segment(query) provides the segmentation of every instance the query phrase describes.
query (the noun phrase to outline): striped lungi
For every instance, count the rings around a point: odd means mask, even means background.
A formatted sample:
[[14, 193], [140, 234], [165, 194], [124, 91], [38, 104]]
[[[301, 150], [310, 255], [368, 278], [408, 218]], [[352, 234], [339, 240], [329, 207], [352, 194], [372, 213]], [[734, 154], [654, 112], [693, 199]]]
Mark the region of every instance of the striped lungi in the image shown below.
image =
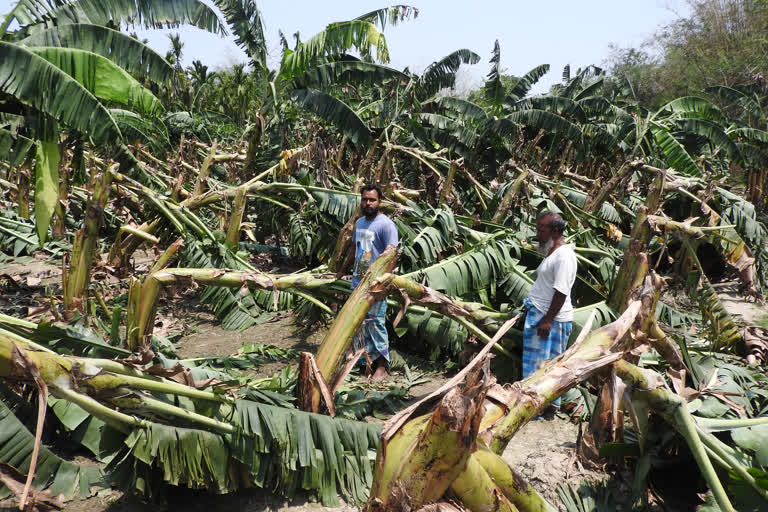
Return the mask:
[[[357, 352], [361, 347], [365, 349], [371, 361], [375, 361], [377, 358], [382, 357], [386, 360], [386, 367], [388, 367], [390, 358], [389, 351], [388, 335], [385, 323], [386, 319], [386, 299], [373, 304], [368, 313], [363, 321], [362, 325], [353, 338], [354, 348]], [[364, 366], [366, 363], [365, 356], [361, 356], [357, 364]]]
[[[536, 308], [530, 299], [526, 298], [522, 304], [527, 310], [523, 333], [523, 351], [522, 374], [523, 378], [530, 376], [548, 360], [562, 354], [565, 349], [572, 330], [572, 322], [563, 322], [553, 321], [547, 338], [540, 338], [537, 333], [538, 324], [545, 314]], [[555, 406], [559, 406], [560, 402], [559, 398], [553, 402]]]

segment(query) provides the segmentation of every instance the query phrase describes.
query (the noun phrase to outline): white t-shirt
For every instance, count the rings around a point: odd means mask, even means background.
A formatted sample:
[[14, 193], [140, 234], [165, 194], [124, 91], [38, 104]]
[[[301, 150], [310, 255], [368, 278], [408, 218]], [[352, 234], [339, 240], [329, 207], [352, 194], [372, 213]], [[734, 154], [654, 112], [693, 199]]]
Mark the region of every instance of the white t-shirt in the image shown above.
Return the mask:
[[573, 320], [573, 309], [571, 301], [571, 289], [575, 281], [577, 270], [577, 258], [571, 245], [564, 245], [559, 247], [541, 262], [537, 270], [537, 277], [529, 293], [529, 297], [536, 308], [546, 314], [549, 309], [555, 290], [563, 293], [566, 297], [563, 305], [553, 321], [568, 322]]

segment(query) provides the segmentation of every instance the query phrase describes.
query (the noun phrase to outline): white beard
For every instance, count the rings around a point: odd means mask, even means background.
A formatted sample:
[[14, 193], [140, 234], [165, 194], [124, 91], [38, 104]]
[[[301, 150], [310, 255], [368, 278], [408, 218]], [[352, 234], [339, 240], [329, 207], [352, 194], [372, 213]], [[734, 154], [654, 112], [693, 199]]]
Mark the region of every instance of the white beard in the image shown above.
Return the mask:
[[552, 248], [554, 243], [552, 238], [550, 238], [547, 242], [541, 243], [538, 244], [537, 251], [538, 253], [545, 257], [547, 257], [547, 256]]

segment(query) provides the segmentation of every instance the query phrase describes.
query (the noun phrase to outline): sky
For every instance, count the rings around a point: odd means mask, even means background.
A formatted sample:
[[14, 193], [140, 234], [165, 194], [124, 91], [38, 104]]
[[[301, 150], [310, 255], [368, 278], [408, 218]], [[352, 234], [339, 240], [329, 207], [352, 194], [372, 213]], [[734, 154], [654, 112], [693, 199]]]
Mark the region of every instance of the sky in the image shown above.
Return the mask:
[[[540, 64], [548, 63], [552, 67], [531, 92], [544, 92], [560, 81], [563, 67], [569, 63], [572, 70], [592, 64], [601, 65], [608, 55], [610, 43], [623, 47], [640, 45], [660, 27], [690, 13], [686, 0], [481, 0], [458, 2], [451, 0], [400, 0], [419, 9], [418, 17], [395, 27], [388, 26], [385, 31], [392, 67], [420, 72], [431, 63], [460, 48], [468, 48], [481, 56], [480, 63], [463, 69], [459, 75], [459, 88], [479, 87], [490, 66], [488, 62], [496, 38], [500, 41], [502, 66], [508, 74], [521, 75]], [[276, 68], [280, 59], [279, 30], [293, 43], [292, 35], [298, 30], [304, 41], [332, 22], [347, 20], [362, 14], [395, 3], [379, 0], [260, 0], [256, 2], [261, 11], [268, 43], [270, 67]], [[222, 38], [192, 27], [178, 29], [185, 44], [181, 63], [186, 67], [196, 58], [213, 69], [247, 61], [245, 54], [235, 44], [232, 36]], [[177, 30], [136, 30], [141, 37], [149, 39], [149, 45], [162, 55], [171, 47], [166, 35]], [[0, 0], [0, 13], [7, 13], [16, 1]]]

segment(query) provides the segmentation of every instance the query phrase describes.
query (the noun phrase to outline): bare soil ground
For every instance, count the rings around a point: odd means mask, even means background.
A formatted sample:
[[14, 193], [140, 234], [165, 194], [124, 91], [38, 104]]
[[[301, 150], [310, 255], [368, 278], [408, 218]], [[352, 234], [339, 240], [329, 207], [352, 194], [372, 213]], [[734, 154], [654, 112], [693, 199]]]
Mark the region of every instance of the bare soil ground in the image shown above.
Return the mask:
[[744, 296], [740, 294], [738, 290], [739, 286], [736, 282], [722, 282], [713, 285], [719, 296], [724, 308], [733, 316], [748, 324], [760, 324], [768, 318], [768, 304], [763, 304], [753, 301], [747, 301]]

